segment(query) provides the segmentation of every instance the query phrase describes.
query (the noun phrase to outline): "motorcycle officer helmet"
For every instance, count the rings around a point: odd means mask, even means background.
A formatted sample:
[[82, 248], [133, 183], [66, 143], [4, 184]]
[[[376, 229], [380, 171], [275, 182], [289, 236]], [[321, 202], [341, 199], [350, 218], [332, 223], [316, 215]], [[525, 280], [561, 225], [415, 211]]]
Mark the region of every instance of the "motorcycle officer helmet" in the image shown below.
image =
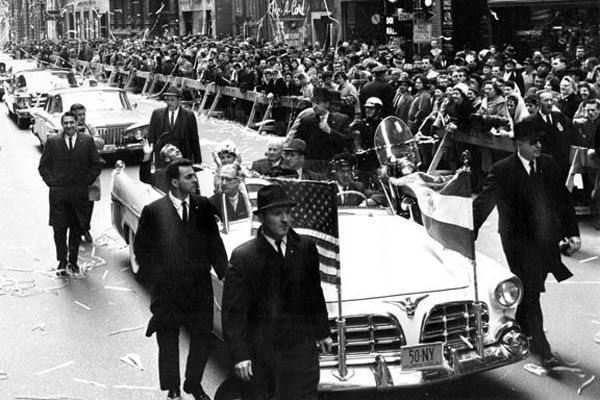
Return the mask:
[[379, 108], [383, 107], [383, 104], [381, 100], [377, 97], [371, 97], [367, 99], [364, 105], [364, 107], [372, 107], [374, 108], [381, 107]]

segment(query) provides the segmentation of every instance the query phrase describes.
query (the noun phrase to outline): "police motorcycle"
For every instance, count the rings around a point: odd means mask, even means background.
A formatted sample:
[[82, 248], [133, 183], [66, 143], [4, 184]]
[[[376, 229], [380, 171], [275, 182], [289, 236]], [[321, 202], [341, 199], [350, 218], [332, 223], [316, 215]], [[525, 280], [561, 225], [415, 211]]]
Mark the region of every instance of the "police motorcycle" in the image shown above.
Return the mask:
[[417, 202], [415, 193], [409, 187], [394, 185], [390, 182], [390, 178], [400, 178], [418, 171], [421, 164], [421, 158], [419, 152], [419, 144], [432, 144], [437, 142], [437, 138], [421, 135], [413, 135], [409, 126], [399, 118], [391, 115], [382, 120], [377, 127], [373, 136], [373, 147], [362, 151], [357, 152], [358, 171], [363, 171], [373, 165], [373, 160], [379, 164], [375, 174], [371, 174], [371, 184], [375, 183], [392, 206], [397, 214], [408, 219], [413, 219], [416, 223], [421, 223], [421, 213]]

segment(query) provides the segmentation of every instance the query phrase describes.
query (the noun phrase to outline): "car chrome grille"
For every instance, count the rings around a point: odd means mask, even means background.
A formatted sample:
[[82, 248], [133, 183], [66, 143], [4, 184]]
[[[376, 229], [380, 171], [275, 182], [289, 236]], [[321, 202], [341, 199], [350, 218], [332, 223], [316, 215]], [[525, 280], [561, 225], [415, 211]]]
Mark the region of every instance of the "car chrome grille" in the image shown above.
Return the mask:
[[[407, 344], [402, 330], [399, 324], [393, 317], [386, 315], [380, 315], [370, 314], [368, 315], [352, 316], [346, 317], [346, 327], [345, 331], [346, 337], [346, 352], [348, 355], [359, 354], [368, 354], [394, 352], [400, 351], [400, 347]], [[333, 343], [333, 354], [338, 354], [338, 332], [335, 318], [329, 320]]]
[[[476, 331], [475, 322], [475, 316], [473, 302], [453, 302], [435, 306], [427, 315], [422, 326], [421, 339], [421, 343], [440, 342], [446, 343], [451, 347], [458, 350], [469, 348], [474, 348]], [[489, 329], [489, 312], [486, 304], [482, 303], [482, 321], [484, 335]]]
[[123, 143], [123, 133], [126, 127], [122, 126], [118, 126], [116, 127], [108, 127], [96, 128], [97, 133], [104, 141], [105, 145], [119, 145]]
[[48, 94], [44, 93], [42, 93], [37, 96], [33, 96], [32, 99], [32, 106], [38, 108], [45, 109], [47, 101], [48, 101]]

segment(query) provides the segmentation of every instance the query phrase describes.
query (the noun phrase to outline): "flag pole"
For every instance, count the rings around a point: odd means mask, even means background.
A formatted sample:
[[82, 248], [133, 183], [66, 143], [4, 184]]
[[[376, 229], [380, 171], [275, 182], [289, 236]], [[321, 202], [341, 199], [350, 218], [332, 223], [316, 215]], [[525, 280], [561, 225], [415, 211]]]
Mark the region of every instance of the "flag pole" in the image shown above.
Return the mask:
[[[475, 245], [474, 230], [471, 233], [471, 237], [472, 247], [471, 245], [472, 253], [470, 259], [473, 270], [474, 294], [474, 312], [476, 332], [475, 333], [475, 338], [477, 355], [481, 358], [483, 358], [484, 354], [483, 321], [482, 322], [483, 305], [479, 298], [479, 293], [477, 271], [477, 267]], [[469, 163], [471, 154], [467, 149], [460, 155], [463, 163], [463, 171], [470, 174], [470, 168]], [[470, 175], [469, 180], [470, 182]]]
[[348, 375], [347, 361], [346, 357], [345, 338], [345, 333], [346, 321], [343, 317], [342, 308], [342, 301], [341, 282], [338, 276], [338, 280], [336, 284], [337, 294], [338, 312], [338, 316], [336, 321], [338, 336], [338, 378], [343, 381], [347, 379]]

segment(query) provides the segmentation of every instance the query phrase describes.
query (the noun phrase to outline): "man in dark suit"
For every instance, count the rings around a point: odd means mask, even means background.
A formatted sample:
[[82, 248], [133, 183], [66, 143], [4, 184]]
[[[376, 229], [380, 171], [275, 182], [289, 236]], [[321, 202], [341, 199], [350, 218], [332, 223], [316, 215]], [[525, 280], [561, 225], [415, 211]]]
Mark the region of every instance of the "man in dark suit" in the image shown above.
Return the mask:
[[153, 314], [146, 332], [148, 337], [156, 333], [159, 350], [159, 373], [161, 389], [168, 391], [168, 399], [180, 399], [179, 352], [178, 348], [179, 326], [183, 325], [190, 334], [190, 346], [185, 375], [184, 391], [193, 395], [196, 400], [209, 400], [201, 385], [204, 368], [209, 355], [209, 346], [213, 324], [213, 295], [210, 271], [211, 265], [219, 278], [223, 277], [227, 264], [227, 256], [214, 217], [216, 211], [207, 198], [196, 195], [198, 181], [190, 159], [177, 159], [167, 166], [166, 173], [170, 186], [169, 194], [143, 208], [134, 242], [135, 255], [140, 265], [139, 278], [150, 283], [152, 298], [150, 308]]
[[[53, 227], [56, 256], [58, 261], [57, 272], [58, 276], [65, 276], [68, 266], [73, 273], [79, 273], [78, 258], [78, 253], [81, 237], [85, 231], [89, 230], [90, 203], [89, 199], [88, 188], [101, 173], [101, 161], [92, 136], [77, 133], [76, 116], [70, 111], [63, 114], [61, 121], [63, 133], [49, 137], [41, 157], [38, 170], [44, 181], [49, 187], [50, 192], [49, 196], [50, 206], [49, 224]], [[67, 246], [67, 231], [70, 233]]]
[[552, 353], [543, 328], [543, 317], [540, 302], [540, 293], [545, 291], [545, 282], [548, 272], [552, 273], [558, 282], [573, 276], [562, 262], [559, 247], [560, 239], [569, 238], [570, 251], [577, 251], [581, 245], [574, 208], [564, 182], [560, 177], [558, 165], [552, 157], [542, 154], [541, 137], [544, 133], [538, 130], [532, 121], [524, 121], [516, 124], [514, 138], [517, 143], [517, 152], [492, 166], [485, 181], [483, 190], [475, 199], [473, 204], [475, 233], [477, 232], [495, 206], [499, 209], [498, 229], [506, 258], [511, 271], [522, 281], [524, 289], [522, 300], [517, 309], [516, 319], [525, 333], [532, 338], [530, 343], [532, 352], [539, 355], [545, 368], [550, 369], [558, 365], [559, 361]]
[[313, 107], [303, 110], [296, 118], [286, 137], [288, 143], [295, 138], [301, 139], [306, 143], [307, 149], [307, 158], [313, 160], [319, 160], [328, 161], [335, 155], [352, 146], [353, 138], [349, 128], [350, 120], [346, 115], [339, 113], [329, 111], [331, 96], [328, 90], [324, 88], [316, 88], [312, 99]]
[[549, 91], [541, 91], [538, 95], [539, 112], [529, 116], [524, 119], [533, 122], [533, 128], [537, 131], [541, 131], [545, 133], [541, 138], [542, 150], [543, 153], [551, 155], [559, 165], [560, 174], [563, 184], [566, 180], [570, 166], [570, 147], [574, 141], [576, 133], [576, 129], [571, 122], [565, 115], [558, 111], [552, 111], [554, 103], [553, 94]]
[[274, 137], [268, 140], [267, 146], [267, 150], [265, 153], [266, 158], [261, 159], [253, 161], [251, 168], [251, 170], [256, 172], [261, 175], [265, 175], [267, 171], [276, 166], [279, 165], [282, 159], [282, 153], [283, 143], [282, 138]]
[[[386, 117], [394, 114], [394, 105], [393, 103], [395, 95], [395, 91], [393, 87], [385, 78], [387, 69], [385, 66], [377, 66], [372, 71], [375, 78], [371, 81], [364, 85], [360, 91], [360, 103], [363, 107], [365, 103], [370, 97], [377, 97], [383, 102], [383, 116]], [[364, 106], [362, 110], [364, 116]]]
[[221, 190], [211, 196], [209, 200], [218, 212], [221, 219], [224, 220], [223, 204], [226, 203], [227, 221], [233, 221], [245, 218], [249, 216], [247, 199], [244, 194], [240, 192], [241, 174], [239, 164], [227, 164], [222, 167], [220, 172]]
[[332, 343], [328, 321], [328, 316], [320, 281], [318, 252], [314, 243], [296, 233], [291, 227], [291, 208], [295, 205], [278, 185], [267, 185], [258, 191], [256, 214], [262, 223], [255, 238], [236, 248], [232, 254], [224, 288], [223, 303], [223, 325], [225, 341], [233, 355], [236, 376], [250, 383], [243, 398], [248, 399], [277, 399], [296, 400], [317, 399], [317, 391], [320, 375], [317, 347], [323, 352], [330, 352]]
[[197, 127], [197, 122], [193, 112], [182, 107], [180, 103], [181, 99], [181, 92], [172, 86], [164, 95], [167, 107], [154, 110], [151, 116], [148, 133], [148, 140], [154, 146], [155, 158], [155, 164], [159, 167], [164, 167], [165, 165], [159, 156], [160, 150], [167, 144], [172, 144], [178, 148], [181, 152], [183, 157], [192, 160], [192, 163], [201, 164], [202, 160]]
[[356, 157], [349, 153], [340, 153], [333, 158], [330, 163], [332, 177], [336, 182], [338, 189], [338, 205], [347, 207], [366, 206], [368, 205], [373, 206], [377, 205], [376, 200], [369, 198], [375, 193], [371, 190], [367, 190], [364, 183], [354, 180], [354, 168], [356, 164]]
[[[147, 139], [143, 139], [143, 157], [139, 171], [139, 181], [152, 185], [163, 192], [168, 194], [170, 184], [166, 176], [166, 168], [156, 168], [154, 172], [151, 171], [153, 148], [153, 144], [150, 144]], [[171, 144], [167, 144], [159, 151], [160, 158], [166, 166], [172, 161], [178, 159], [183, 158], [180, 150], [175, 146]]]

